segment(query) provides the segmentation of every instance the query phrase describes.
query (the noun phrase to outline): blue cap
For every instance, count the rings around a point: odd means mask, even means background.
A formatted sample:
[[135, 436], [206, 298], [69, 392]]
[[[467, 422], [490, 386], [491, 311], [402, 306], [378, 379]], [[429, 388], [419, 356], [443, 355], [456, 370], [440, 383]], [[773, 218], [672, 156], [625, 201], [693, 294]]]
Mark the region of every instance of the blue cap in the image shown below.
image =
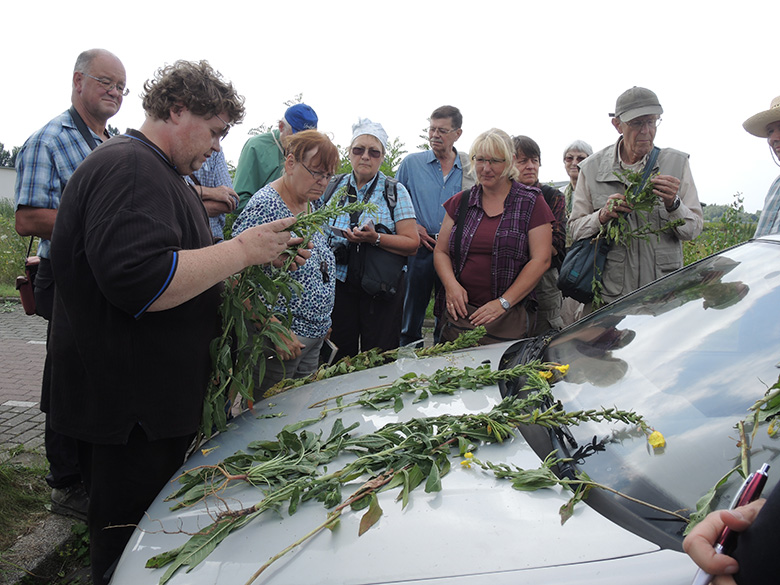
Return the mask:
[[294, 133], [304, 130], [311, 129], [317, 130], [318, 118], [314, 110], [310, 106], [300, 103], [289, 107], [284, 114], [284, 118], [290, 125]]

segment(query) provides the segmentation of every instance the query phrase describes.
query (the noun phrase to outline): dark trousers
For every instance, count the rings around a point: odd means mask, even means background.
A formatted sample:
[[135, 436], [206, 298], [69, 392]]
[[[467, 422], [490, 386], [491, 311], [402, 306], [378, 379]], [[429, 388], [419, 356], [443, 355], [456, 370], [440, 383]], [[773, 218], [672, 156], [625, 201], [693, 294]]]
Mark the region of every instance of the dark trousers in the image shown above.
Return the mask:
[[[416, 255], [407, 257], [407, 271], [403, 310], [400, 344], [406, 345], [422, 338], [422, 326], [424, 322], [426, 310], [430, 302], [432, 291], [438, 291], [441, 285], [433, 264], [433, 252], [422, 246], [418, 250]], [[438, 343], [439, 328], [437, 323], [434, 335], [434, 343]]]
[[55, 288], [51, 264], [48, 259], [42, 258], [35, 279], [35, 289], [36, 313], [48, 321], [46, 346], [47, 350], [44, 365], [41, 394], [41, 410], [46, 414], [44, 440], [46, 455], [49, 465], [49, 472], [45, 479], [51, 488], [66, 488], [81, 481], [81, 476], [78, 464], [77, 447], [76, 442], [73, 438], [62, 435], [51, 428], [48, 415], [49, 407], [49, 399], [51, 391], [51, 362], [49, 349], [52, 312]]
[[[399, 344], [403, 295], [399, 292], [390, 300], [372, 298], [360, 288], [337, 280], [334, 307], [332, 314], [332, 330], [330, 339], [338, 348], [337, 359], [377, 347], [383, 350], [398, 348]], [[403, 291], [403, 283], [399, 287], [399, 291]]]
[[[105, 445], [78, 441], [78, 454], [85, 485], [90, 498], [88, 514], [88, 524], [90, 536], [90, 555], [93, 585], [108, 584], [116, 563], [133, 533], [134, 525], [138, 524], [154, 499], [181, 466], [193, 436], [149, 441], [140, 426], [135, 426], [125, 445]], [[117, 529], [111, 526], [124, 526]]]

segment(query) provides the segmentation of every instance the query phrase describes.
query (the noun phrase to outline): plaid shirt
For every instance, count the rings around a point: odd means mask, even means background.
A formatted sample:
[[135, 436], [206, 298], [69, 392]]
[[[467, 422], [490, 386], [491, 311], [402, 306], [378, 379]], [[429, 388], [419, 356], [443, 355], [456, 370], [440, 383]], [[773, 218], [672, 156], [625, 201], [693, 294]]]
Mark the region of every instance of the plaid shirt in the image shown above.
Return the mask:
[[[212, 187], [226, 186], [232, 189], [233, 185], [223, 151], [213, 152], [199, 170], [192, 173], [203, 187]], [[214, 238], [220, 240], [224, 239], [225, 213], [218, 216], [209, 218], [210, 227]], [[188, 182], [192, 183], [189, 177], [187, 177]]]
[[[497, 297], [503, 294], [513, 283], [529, 259], [528, 228], [537, 196], [538, 190], [513, 181], [510, 191], [506, 198], [501, 220], [494, 240], [493, 251], [491, 296]], [[484, 214], [482, 206], [482, 185], [476, 185], [470, 190], [468, 207], [466, 214], [460, 253], [460, 264], [455, 268], [459, 274], [465, 263], [472, 239]], [[455, 228], [453, 228], [449, 244], [451, 258], [455, 258]]]
[[780, 176], [778, 176], [771, 186], [765, 200], [754, 237], [758, 237], [766, 235], [780, 233]]
[[[91, 151], [89, 146], [79, 132], [69, 112], [65, 111], [29, 137], [18, 153], [16, 161], [15, 208], [22, 205], [38, 208], [58, 209], [62, 193], [68, 181], [75, 170]], [[38, 249], [38, 255], [44, 258], [49, 258], [50, 240], [41, 240]], [[102, 142], [102, 138], [90, 130], [98, 143]]]
[[[362, 213], [357, 221], [358, 226], [362, 225], [370, 219], [374, 221], [375, 225], [384, 224], [393, 234], [397, 233], [394, 224], [405, 219], [416, 219], [415, 211], [409, 193], [403, 184], [397, 183], [397, 203], [392, 217], [384, 196], [385, 182], [385, 176], [380, 170], [378, 181], [368, 201], [377, 205], [378, 211], [374, 214]], [[332, 220], [331, 225], [344, 229], [350, 228], [350, 214], [344, 214]], [[346, 281], [347, 271], [347, 265], [339, 264], [336, 268], [336, 278], [342, 282]], [[344, 238], [330, 233], [328, 236], [331, 247], [340, 243], [347, 245], [348, 241]], [[356, 188], [354, 176], [351, 172], [341, 180], [336, 190], [348, 183]], [[357, 191], [357, 200], [362, 202], [374, 179]]]

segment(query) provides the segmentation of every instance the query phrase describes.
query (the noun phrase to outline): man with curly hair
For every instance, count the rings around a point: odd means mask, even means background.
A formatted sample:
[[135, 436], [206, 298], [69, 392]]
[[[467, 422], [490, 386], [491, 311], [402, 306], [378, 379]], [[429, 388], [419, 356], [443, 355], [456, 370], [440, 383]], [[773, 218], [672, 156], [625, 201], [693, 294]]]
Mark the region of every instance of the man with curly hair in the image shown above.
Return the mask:
[[179, 62], [161, 69], [144, 86], [143, 106], [147, 116], [142, 126], [97, 148], [69, 180], [56, 220], [51, 257], [56, 284], [52, 330], [52, 378], [59, 391], [50, 399], [52, 428], [77, 440], [79, 461], [90, 498], [88, 514], [93, 584], [108, 583], [115, 563], [143, 513], [181, 464], [198, 428], [210, 369], [209, 342], [219, 334], [218, 308], [223, 280], [251, 265], [273, 262], [289, 245], [299, 243], [283, 230], [293, 222], [292, 218], [258, 226], [219, 246], [213, 246], [207, 215], [198, 193], [182, 178], [199, 169], [212, 153], [220, 151], [220, 141], [244, 115], [243, 98], [206, 62]]

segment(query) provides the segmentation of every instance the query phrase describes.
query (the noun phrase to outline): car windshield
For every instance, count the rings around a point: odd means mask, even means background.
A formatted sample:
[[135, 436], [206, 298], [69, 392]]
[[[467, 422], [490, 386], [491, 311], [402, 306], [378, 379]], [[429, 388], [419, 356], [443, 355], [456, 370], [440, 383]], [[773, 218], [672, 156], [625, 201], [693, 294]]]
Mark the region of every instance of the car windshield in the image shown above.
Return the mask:
[[[566, 377], [554, 385], [553, 393], [567, 411], [613, 406], [642, 415], [650, 426], [665, 435], [666, 447], [653, 450], [643, 433], [624, 425], [590, 424], [569, 428], [579, 446], [550, 443], [573, 457], [577, 469], [588, 474], [591, 479], [642, 500], [686, 515], [695, 510], [697, 501], [731, 469], [740, 464], [740, 432], [735, 425], [749, 416], [749, 409], [777, 381], [780, 368], [780, 246], [778, 242], [754, 241], [701, 261], [612, 304], [552, 339], [542, 359], [571, 365]], [[621, 499], [609, 497], [624, 519], [613, 519], [659, 544], [664, 540], [651, 534], [657, 530], [679, 542], [684, 524], [644, 507], [638, 508]], [[750, 472], [767, 462], [773, 466], [765, 493], [770, 491], [780, 474], [780, 442], [767, 434], [767, 423], [760, 426], [748, 458]], [[718, 493], [712, 508], [726, 508], [743, 479], [735, 474]], [[749, 424], [743, 432], [749, 435], [753, 429]]]

